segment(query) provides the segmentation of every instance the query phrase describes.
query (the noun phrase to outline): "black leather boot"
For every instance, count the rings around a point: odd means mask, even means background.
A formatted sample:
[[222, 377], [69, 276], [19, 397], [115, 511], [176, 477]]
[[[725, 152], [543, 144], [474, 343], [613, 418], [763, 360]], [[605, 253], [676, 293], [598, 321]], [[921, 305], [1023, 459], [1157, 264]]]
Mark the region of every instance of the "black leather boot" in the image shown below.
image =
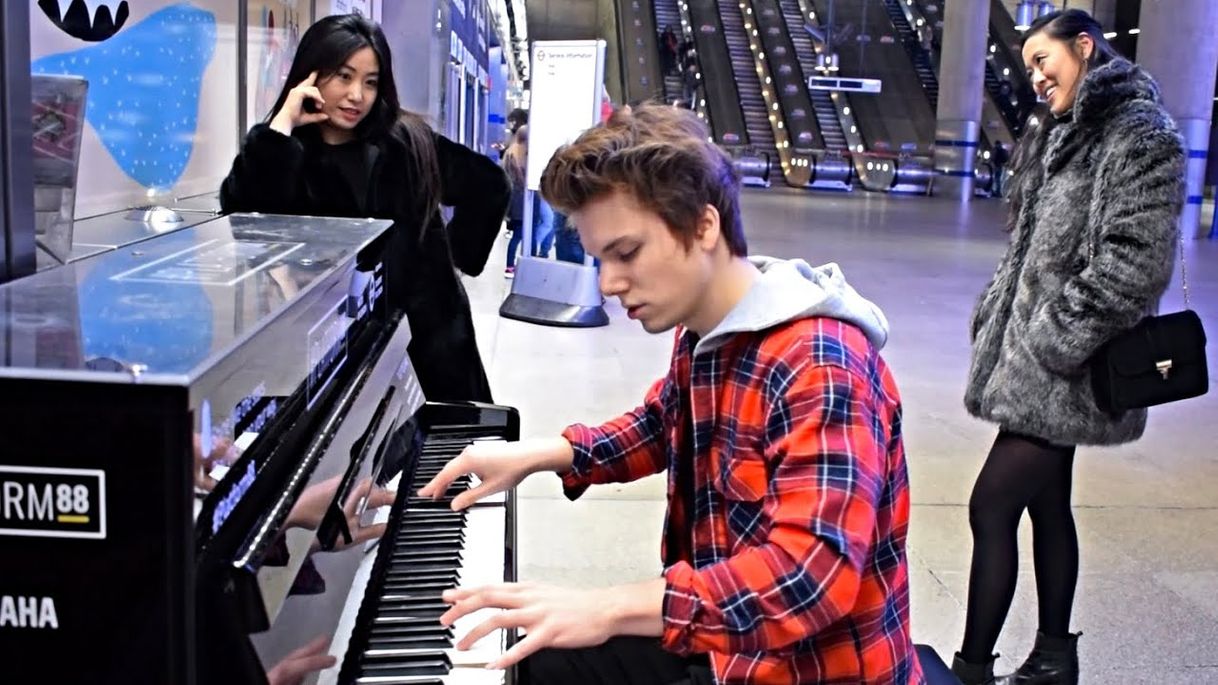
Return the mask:
[[1048, 636], [1038, 632], [1034, 648], [1029, 656], [1013, 676], [1012, 685], [1077, 685], [1079, 678], [1079, 670], [1077, 642], [1081, 633], [1073, 634], [1058, 638]]
[[988, 661], [981, 663], [971, 663], [964, 660], [960, 653], [956, 653], [953, 660], [952, 673], [960, 680], [963, 685], [1009, 685], [1009, 676], [995, 676], [993, 672], [994, 662], [998, 655], [993, 655]]

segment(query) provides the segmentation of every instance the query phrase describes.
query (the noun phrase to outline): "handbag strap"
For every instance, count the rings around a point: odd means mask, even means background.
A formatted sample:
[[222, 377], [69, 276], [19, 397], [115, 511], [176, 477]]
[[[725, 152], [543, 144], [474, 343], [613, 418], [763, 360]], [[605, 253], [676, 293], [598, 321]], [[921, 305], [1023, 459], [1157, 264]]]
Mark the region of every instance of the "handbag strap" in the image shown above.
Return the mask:
[[[1185, 252], [1183, 231], [1179, 238], [1179, 251], [1181, 270], [1181, 280], [1185, 310], [1191, 309], [1188, 279], [1187, 261]], [[1088, 266], [1094, 261], [1095, 253], [1095, 238], [1093, 235], [1088, 242], [1089, 251]]]

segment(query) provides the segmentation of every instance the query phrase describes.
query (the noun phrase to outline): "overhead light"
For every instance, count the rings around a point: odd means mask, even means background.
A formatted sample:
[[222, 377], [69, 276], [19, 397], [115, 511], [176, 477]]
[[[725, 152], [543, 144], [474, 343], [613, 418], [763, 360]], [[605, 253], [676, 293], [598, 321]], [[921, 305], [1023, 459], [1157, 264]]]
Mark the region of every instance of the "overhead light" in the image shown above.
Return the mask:
[[1105, 39], [1111, 39], [1117, 37], [1118, 33], [1116, 32], [1107, 32], [1103, 34], [1103, 35]]
[[1128, 33], [1131, 35], [1136, 35], [1140, 34], [1140, 28], [1133, 28], [1135, 29], [1130, 29]]

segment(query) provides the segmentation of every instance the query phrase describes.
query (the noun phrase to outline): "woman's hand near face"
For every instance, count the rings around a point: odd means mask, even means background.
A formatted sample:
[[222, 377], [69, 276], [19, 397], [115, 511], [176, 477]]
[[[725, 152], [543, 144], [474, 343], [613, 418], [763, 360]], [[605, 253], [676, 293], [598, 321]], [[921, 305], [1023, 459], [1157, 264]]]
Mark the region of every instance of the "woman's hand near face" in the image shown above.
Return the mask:
[[[330, 117], [320, 111], [321, 107], [325, 102], [316, 86], [318, 72], [314, 71], [302, 82], [290, 90], [283, 105], [272, 120], [270, 127], [275, 130], [285, 135], [290, 135], [296, 127], [325, 121]], [[314, 113], [305, 111], [305, 103], [307, 99], [316, 102], [318, 112]]]

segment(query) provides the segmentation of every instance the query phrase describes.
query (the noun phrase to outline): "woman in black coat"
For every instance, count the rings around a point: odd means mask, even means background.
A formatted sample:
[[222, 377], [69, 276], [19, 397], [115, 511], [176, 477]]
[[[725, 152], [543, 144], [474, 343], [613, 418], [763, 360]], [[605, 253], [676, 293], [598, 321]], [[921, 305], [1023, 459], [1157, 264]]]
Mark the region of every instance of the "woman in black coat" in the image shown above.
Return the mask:
[[[408, 351], [427, 399], [491, 401], [491, 393], [477, 347], [468, 300], [457, 271], [477, 276], [482, 270], [502, 223], [511, 191], [504, 173], [489, 159], [434, 133], [419, 117], [400, 112], [388, 44], [379, 26], [356, 15], [339, 15], [318, 20], [303, 36], [286, 83], [267, 122], [252, 127], [220, 192], [224, 212], [251, 212], [340, 217], [373, 217], [396, 222], [374, 251], [384, 262], [389, 307], [406, 315], [413, 336]], [[446, 227], [438, 206], [451, 206], [454, 212]]]

